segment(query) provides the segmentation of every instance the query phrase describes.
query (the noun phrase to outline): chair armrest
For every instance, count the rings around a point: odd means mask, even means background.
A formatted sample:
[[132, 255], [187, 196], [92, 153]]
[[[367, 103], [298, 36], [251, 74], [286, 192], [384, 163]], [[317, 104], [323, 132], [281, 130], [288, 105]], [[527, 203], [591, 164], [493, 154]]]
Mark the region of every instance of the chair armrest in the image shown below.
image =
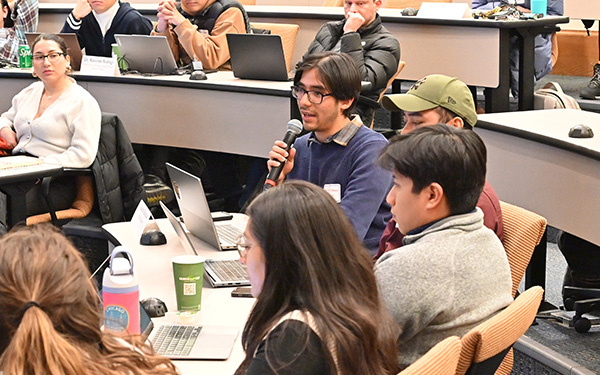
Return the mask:
[[71, 219], [59, 221], [57, 216], [55, 207], [49, 192], [51, 183], [55, 178], [62, 177], [74, 177], [79, 176], [92, 175], [93, 173], [92, 168], [74, 168], [64, 167], [62, 175], [54, 176], [44, 177], [41, 182], [42, 189], [42, 193], [48, 207], [52, 223], [59, 228]]

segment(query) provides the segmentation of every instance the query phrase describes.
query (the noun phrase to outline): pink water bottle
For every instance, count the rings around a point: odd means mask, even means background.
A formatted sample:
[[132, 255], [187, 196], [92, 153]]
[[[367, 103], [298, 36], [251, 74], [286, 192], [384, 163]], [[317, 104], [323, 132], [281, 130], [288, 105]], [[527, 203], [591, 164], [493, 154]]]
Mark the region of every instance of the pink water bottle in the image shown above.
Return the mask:
[[[113, 251], [111, 255], [109, 267], [104, 271], [102, 291], [104, 318], [105, 329], [117, 332], [121, 332], [129, 334], [140, 334], [139, 287], [138, 282], [134, 274], [133, 262], [133, 258], [129, 252], [122, 246], [118, 246]], [[126, 254], [129, 259], [122, 257], [115, 257], [120, 254]]]

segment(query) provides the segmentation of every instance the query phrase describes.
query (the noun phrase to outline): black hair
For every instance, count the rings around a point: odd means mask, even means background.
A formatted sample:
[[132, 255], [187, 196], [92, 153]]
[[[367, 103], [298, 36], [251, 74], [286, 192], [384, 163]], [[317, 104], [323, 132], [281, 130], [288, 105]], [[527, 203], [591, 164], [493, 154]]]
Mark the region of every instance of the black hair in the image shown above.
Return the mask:
[[329, 51], [327, 52], [309, 55], [297, 66], [294, 79], [294, 85], [298, 85], [304, 72], [309, 70], [316, 69], [326, 89], [330, 91], [337, 100], [345, 100], [354, 99], [352, 105], [344, 111], [344, 115], [349, 117], [358, 100], [361, 89], [361, 75], [353, 59], [348, 55], [344, 53], [337, 53]]
[[392, 170], [411, 179], [413, 184], [413, 192], [417, 193], [430, 184], [435, 182], [441, 185], [452, 215], [462, 214], [470, 212], [474, 209], [482, 192], [485, 181], [487, 155], [485, 145], [481, 139], [475, 132], [442, 124], [438, 124], [430, 126], [424, 126], [416, 129], [409, 133], [393, 137], [382, 153], [378, 161], [379, 165], [388, 170]]
[[4, 28], [10, 28], [14, 27], [14, 22], [12, 19], [12, 15], [11, 17], [12, 12], [9, 5], [7, 0], [0, 0], [1, 5], [1, 9], [2, 8], [6, 7], [8, 10], [7, 15], [4, 19]]

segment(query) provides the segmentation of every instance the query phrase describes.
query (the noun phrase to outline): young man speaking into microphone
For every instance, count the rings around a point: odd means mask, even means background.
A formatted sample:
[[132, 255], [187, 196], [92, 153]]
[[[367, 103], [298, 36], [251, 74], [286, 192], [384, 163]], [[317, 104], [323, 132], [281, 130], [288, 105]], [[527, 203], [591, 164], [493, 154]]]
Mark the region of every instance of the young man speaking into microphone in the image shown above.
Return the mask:
[[281, 182], [286, 178], [305, 180], [322, 187], [338, 201], [352, 223], [357, 234], [365, 246], [372, 254], [376, 252], [379, 239], [387, 222], [390, 218], [390, 207], [384, 200], [391, 187], [392, 179], [391, 173], [380, 168], [375, 163], [387, 140], [381, 135], [363, 125], [359, 116], [350, 114], [358, 98], [361, 87], [361, 77], [355, 63], [347, 54], [328, 52], [307, 56], [297, 68], [291, 93], [297, 100], [304, 128], [309, 133], [297, 139], [290, 151], [286, 151], [287, 145], [281, 141], [276, 141], [269, 155], [268, 168], [275, 168], [286, 161], [277, 182]]

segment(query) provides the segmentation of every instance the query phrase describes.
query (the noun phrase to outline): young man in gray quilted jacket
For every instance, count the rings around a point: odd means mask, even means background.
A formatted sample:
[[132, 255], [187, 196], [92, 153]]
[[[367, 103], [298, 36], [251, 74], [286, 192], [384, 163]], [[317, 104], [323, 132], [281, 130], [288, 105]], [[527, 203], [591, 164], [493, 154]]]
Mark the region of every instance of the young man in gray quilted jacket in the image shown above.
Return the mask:
[[340, 21], [332, 21], [323, 25], [310, 45], [303, 58], [311, 54], [328, 51], [341, 52], [349, 54], [358, 66], [363, 81], [369, 82], [371, 87], [362, 89], [361, 96], [366, 98], [359, 99], [356, 109], [364, 124], [372, 123], [373, 108], [378, 99], [380, 94], [386, 87], [389, 80], [396, 74], [400, 58], [400, 46], [398, 41], [382, 24], [381, 19], [377, 12], [382, 5], [382, 0], [344, 0], [345, 19]]
[[384, 253], [378, 260], [374, 269], [380, 295], [400, 329], [398, 341], [400, 362], [403, 368], [410, 365], [440, 341], [454, 335], [461, 336], [512, 302], [512, 285], [510, 269], [504, 248], [495, 233], [483, 225], [483, 212], [475, 206], [485, 184], [486, 162], [486, 149], [480, 137], [474, 131], [438, 124], [418, 128], [407, 134], [400, 135], [392, 139], [379, 160], [380, 166], [393, 171], [394, 185], [386, 198], [399, 231], [404, 234], [403, 247]]

